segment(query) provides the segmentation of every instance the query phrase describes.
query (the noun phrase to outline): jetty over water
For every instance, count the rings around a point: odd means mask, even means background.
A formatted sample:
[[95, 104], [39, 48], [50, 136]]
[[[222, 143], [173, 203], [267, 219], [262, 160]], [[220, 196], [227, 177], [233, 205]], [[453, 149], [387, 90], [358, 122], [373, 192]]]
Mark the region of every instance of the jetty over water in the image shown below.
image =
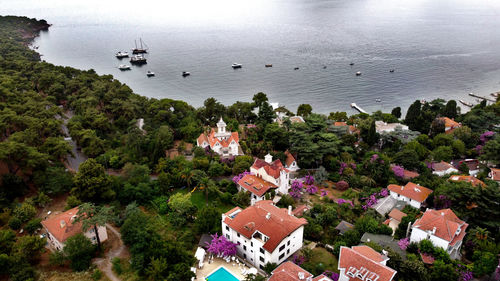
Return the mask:
[[473, 93], [469, 93], [470, 96], [474, 97], [488, 101], [495, 103], [497, 101], [486, 97], [480, 96]]
[[351, 107], [357, 110], [361, 113], [369, 114], [365, 111], [365, 110], [360, 107], [355, 103], [351, 103]]

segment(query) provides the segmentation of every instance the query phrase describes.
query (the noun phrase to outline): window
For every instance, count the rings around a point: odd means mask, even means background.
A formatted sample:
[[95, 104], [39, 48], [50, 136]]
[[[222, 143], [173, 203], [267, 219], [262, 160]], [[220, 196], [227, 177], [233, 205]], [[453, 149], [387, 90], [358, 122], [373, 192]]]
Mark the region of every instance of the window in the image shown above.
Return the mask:
[[287, 256], [290, 252], [290, 249], [287, 250]]
[[264, 270], [264, 269], [263, 265], [258, 266], [260, 267], [260, 269]]
[[284, 252], [283, 255], [282, 253], [279, 257], [279, 260], [283, 259], [283, 258], [285, 254]]
[[251, 242], [251, 247], [253, 247], [253, 242]]
[[290, 244], [290, 239], [287, 243], [288, 247]]
[[226, 230], [229, 231], [229, 228], [226, 224]]
[[260, 248], [260, 253], [264, 254], [264, 252], [263, 248]]
[[230, 239], [230, 238], [229, 234], [226, 234], [226, 238], [229, 239]]
[[262, 256], [258, 259], [262, 262], [264, 262], [265, 261], [263, 257]]
[[248, 250], [247, 249], [246, 245], [243, 246], [244, 251]]
[[246, 254], [243, 254], [243, 256], [246, 260]]
[[240, 235], [241, 234], [237, 233], [237, 237], [240, 237]]
[[285, 247], [285, 245], [283, 245], [279, 248], [279, 252], [283, 251]]

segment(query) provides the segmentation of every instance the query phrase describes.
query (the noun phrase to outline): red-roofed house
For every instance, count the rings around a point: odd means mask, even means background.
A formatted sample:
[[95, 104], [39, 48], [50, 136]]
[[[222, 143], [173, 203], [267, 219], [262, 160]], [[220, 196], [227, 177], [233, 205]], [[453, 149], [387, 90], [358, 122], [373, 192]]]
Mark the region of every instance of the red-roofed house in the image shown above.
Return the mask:
[[299, 266], [292, 262], [286, 261], [280, 265], [272, 271], [271, 276], [267, 281], [331, 281], [331, 279], [323, 275], [318, 275], [320, 276], [315, 277], [309, 272], [303, 269]]
[[491, 168], [490, 171], [489, 175], [490, 179], [500, 183], [500, 169]]
[[261, 178], [266, 181], [277, 186], [278, 187], [277, 192], [283, 194], [287, 194], [290, 187], [290, 180], [289, 175], [290, 171], [286, 168], [283, 165], [279, 159], [272, 160], [273, 157], [269, 154], [267, 154], [264, 160], [256, 158], [254, 162], [250, 168], [250, 172], [256, 176]]
[[285, 152], [286, 159], [285, 162], [285, 168], [286, 168], [291, 171], [296, 171], [300, 169], [298, 165], [294, 156], [287, 150]]
[[386, 256], [379, 253], [367, 246], [358, 246], [350, 248], [341, 246], [340, 250], [338, 266], [340, 272], [338, 281], [357, 281], [361, 280], [368, 281], [388, 281], [392, 280], [397, 272], [391, 268], [386, 266], [386, 263], [388, 259]]
[[444, 161], [440, 161], [442, 162], [432, 163], [431, 165], [432, 173], [437, 175], [439, 176], [443, 176], [448, 174], [455, 173], [459, 172], [459, 170], [457, 169], [451, 164]]
[[422, 204], [432, 192], [432, 190], [422, 186], [415, 184], [409, 181], [405, 186], [401, 186], [393, 184], [390, 184], [388, 187], [391, 196], [396, 199], [407, 202], [413, 207], [420, 208]]
[[486, 186], [484, 182], [480, 180], [473, 176], [468, 175], [453, 175], [451, 176], [450, 176], [449, 180], [455, 182], [459, 182], [461, 181], [470, 183], [474, 186], [479, 186], [484, 187]]
[[198, 137], [197, 142], [197, 146], [204, 148], [209, 146], [212, 150], [220, 155], [225, 156], [238, 155], [242, 155], [241, 150], [239, 143], [239, 136], [238, 132], [230, 132], [226, 131], [226, 125], [221, 116], [221, 118], [217, 124], [217, 132], [212, 128], [209, 134], [203, 133]]
[[[43, 227], [47, 233], [47, 237], [49, 242], [54, 249], [61, 251], [64, 247], [65, 241], [70, 237], [77, 234], [82, 232], [82, 222], [73, 223], [77, 216], [78, 206], [62, 213], [54, 215], [47, 219], [41, 222]], [[97, 228], [100, 240], [102, 243], [108, 239], [106, 227], [100, 226]], [[93, 227], [87, 231], [83, 234], [87, 237], [94, 243], [98, 243], [97, 242]]]
[[455, 129], [460, 127], [462, 126], [461, 123], [459, 123], [447, 117], [442, 117], [438, 119], [442, 121], [443, 121], [445, 126], [445, 133], [448, 134], [452, 134]]
[[395, 208], [393, 208], [389, 214], [388, 213], [389, 218], [387, 221], [387, 225], [393, 229], [393, 233], [395, 232], [399, 225], [402, 220], [403, 217], [407, 216], [407, 214]]
[[418, 243], [420, 241], [424, 239], [430, 240], [435, 247], [440, 247], [447, 251], [452, 259], [456, 259], [460, 257], [460, 248], [468, 226], [468, 224], [458, 218], [450, 209], [436, 210], [428, 209], [420, 219], [416, 220], [412, 227], [412, 232], [409, 241]]
[[271, 200], [264, 200], [255, 203], [255, 204], [244, 209], [237, 207], [222, 215], [222, 234], [230, 241], [237, 244], [238, 254], [252, 264], [262, 269], [267, 263], [281, 263], [301, 248], [303, 244], [303, 236], [304, 226], [308, 222], [303, 218], [297, 218], [291, 214], [291, 207], [287, 209], [276, 207]]

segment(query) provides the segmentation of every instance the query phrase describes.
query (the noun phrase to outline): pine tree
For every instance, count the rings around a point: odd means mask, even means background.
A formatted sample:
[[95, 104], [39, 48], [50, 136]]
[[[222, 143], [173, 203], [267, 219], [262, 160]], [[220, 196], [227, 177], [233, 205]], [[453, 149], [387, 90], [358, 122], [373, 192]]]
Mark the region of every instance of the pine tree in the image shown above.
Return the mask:
[[418, 118], [420, 117], [421, 113], [421, 102], [417, 99], [409, 108], [406, 115], [405, 120], [405, 122], [408, 126], [410, 130], [417, 130], [418, 126]]

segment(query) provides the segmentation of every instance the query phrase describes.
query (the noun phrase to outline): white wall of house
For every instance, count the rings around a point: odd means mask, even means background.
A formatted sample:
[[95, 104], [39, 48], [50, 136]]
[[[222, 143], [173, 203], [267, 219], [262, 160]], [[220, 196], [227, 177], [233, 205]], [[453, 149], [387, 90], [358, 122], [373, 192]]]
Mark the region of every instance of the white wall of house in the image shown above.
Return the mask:
[[454, 168], [449, 168], [448, 170], [442, 171], [433, 171], [432, 173], [436, 175], [441, 176], [447, 175], [449, 174], [458, 172], [458, 170]]
[[296, 162], [297, 161], [293, 161], [290, 165], [285, 168], [289, 169], [291, 171], [297, 171], [299, 168]]
[[345, 269], [340, 269], [339, 272], [340, 270], [339, 274], [339, 278], [338, 281], [349, 281], [350, 279], [350, 277], [345, 274]]
[[240, 234], [226, 224], [224, 222], [225, 215], [223, 213], [222, 224], [222, 234], [229, 240], [234, 243], [237, 243], [238, 255], [242, 257], [255, 266], [262, 269], [263, 266], [268, 263], [274, 263], [279, 264], [285, 261], [289, 257], [303, 246], [303, 233], [304, 227], [302, 226], [293, 232], [283, 240], [279, 244], [272, 253], [269, 252], [263, 248], [265, 242], [262, 240], [254, 237], [248, 238]]
[[279, 176], [277, 179], [268, 174], [267, 173], [264, 168], [265, 167], [262, 167], [258, 169], [251, 167], [250, 172], [256, 175], [261, 177], [262, 179], [266, 181], [274, 184], [278, 186], [277, 192], [283, 194], [288, 194], [288, 191], [290, 187], [289, 178], [289, 173], [287, 173], [283, 170], [281, 171]]
[[256, 203], [257, 202], [263, 200], [265, 200], [265, 194], [261, 196], [260, 197], [253, 193], [249, 191], [240, 185], [238, 185], [238, 191], [244, 191], [250, 194], [250, 198], [251, 200], [254, 199]]
[[[51, 246], [55, 249], [59, 251], [63, 250], [65, 244], [56, 239], [45, 227], [45, 230], [47, 234], [47, 240]], [[102, 226], [98, 226], [98, 232], [101, 243], [107, 240], [108, 238], [106, 227]], [[84, 237], [85, 236], [90, 239], [93, 244], [96, 244], [97, 242], [96, 236], [95, 236], [93, 228], [90, 229], [84, 233]]]
[[393, 191], [390, 191], [390, 196], [398, 200], [406, 202], [406, 203], [415, 208], [420, 209], [421, 205], [421, 202], [416, 201], [412, 199], [401, 195]]
[[449, 242], [434, 235], [430, 232], [427, 232], [416, 227], [412, 227], [412, 230], [410, 238], [410, 242], [414, 242], [417, 243], [421, 241], [421, 240], [428, 239], [431, 241], [434, 246], [443, 248], [444, 250], [448, 250], [449, 244]]

